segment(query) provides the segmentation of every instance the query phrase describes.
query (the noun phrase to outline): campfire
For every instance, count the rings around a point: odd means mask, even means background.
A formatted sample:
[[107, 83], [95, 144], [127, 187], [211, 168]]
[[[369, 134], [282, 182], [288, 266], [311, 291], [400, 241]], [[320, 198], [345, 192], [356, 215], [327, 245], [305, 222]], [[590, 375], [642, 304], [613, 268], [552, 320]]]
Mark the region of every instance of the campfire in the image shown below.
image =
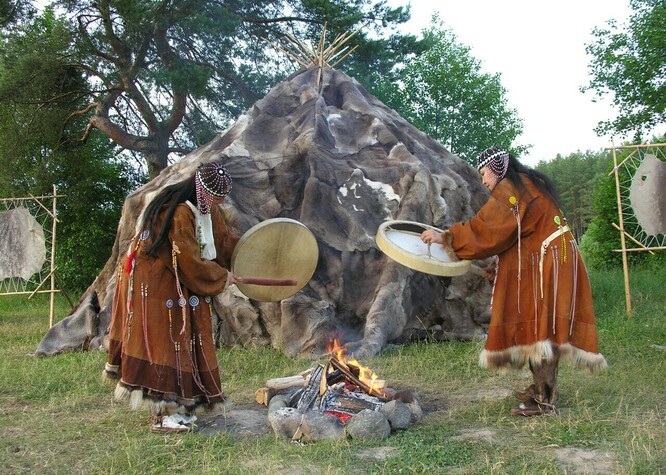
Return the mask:
[[[410, 391], [398, 391], [385, 387], [385, 382], [373, 371], [356, 360], [346, 357], [344, 350], [335, 338], [328, 347], [329, 359], [297, 375], [267, 380], [265, 387], [256, 391], [257, 402], [268, 405], [271, 425], [277, 434], [297, 440], [304, 436], [310, 439], [344, 437], [345, 432], [354, 437], [381, 437], [389, 435], [392, 430], [403, 429], [420, 417], [421, 411], [416, 395]], [[316, 419], [317, 430], [307, 430]]]

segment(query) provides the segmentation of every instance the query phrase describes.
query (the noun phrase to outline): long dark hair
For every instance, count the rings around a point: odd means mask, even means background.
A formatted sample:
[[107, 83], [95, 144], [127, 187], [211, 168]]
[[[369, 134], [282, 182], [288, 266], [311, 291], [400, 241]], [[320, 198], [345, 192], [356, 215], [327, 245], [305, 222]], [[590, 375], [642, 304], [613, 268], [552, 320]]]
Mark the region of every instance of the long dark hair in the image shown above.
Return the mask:
[[517, 189], [522, 191], [524, 185], [520, 177], [520, 173], [526, 175], [542, 193], [546, 194], [556, 205], [559, 208], [561, 208], [560, 197], [554, 182], [544, 174], [536, 170], [526, 167], [516, 159], [513, 155], [509, 154], [509, 163], [505, 178], [511, 181]]
[[191, 177], [181, 182], [165, 187], [148, 205], [144, 213], [142, 229], [151, 231], [151, 234], [158, 223], [161, 212], [166, 208], [166, 214], [161, 224], [157, 235], [145, 252], [149, 255], [155, 256], [160, 249], [167, 241], [168, 234], [177, 205], [188, 200], [194, 204], [196, 204], [195, 172]]

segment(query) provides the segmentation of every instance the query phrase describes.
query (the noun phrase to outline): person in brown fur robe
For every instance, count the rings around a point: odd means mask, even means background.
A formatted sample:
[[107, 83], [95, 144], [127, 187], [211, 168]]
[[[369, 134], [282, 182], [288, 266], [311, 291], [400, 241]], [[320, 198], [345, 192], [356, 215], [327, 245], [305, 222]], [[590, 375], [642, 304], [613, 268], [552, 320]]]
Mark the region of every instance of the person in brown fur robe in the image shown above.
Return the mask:
[[201, 164], [189, 179], [163, 189], [148, 205], [138, 223], [137, 232], [116, 272], [116, 283], [109, 334], [109, 351], [103, 377], [117, 381], [115, 399], [129, 401], [131, 409], [148, 407], [152, 414], [152, 430], [158, 432], [177, 432], [191, 430], [194, 426], [193, 410], [202, 406], [211, 409], [225, 400], [216, 356], [212, 325], [212, 298], [237, 281], [229, 270], [232, 253], [239, 238], [228, 229], [218, 205], [231, 190], [231, 179], [226, 169], [219, 163]]
[[460, 259], [480, 259], [496, 256], [491, 305], [491, 318], [485, 350], [480, 354], [480, 365], [489, 368], [520, 368], [528, 364], [535, 382], [515, 396], [522, 402], [511, 410], [512, 415], [528, 416], [555, 412], [559, 393], [557, 387], [557, 370], [560, 359], [568, 359], [576, 365], [593, 371], [606, 368], [606, 360], [599, 352], [591, 290], [586, 270], [575, 240], [560, 209], [557, 192], [551, 181], [541, 173], [527, 168], [506, 151], [491, 146], [479, 155], [477, 163], [483, 182], [491, 192], [489, 199], [476, 215], [466, 222], [457, 223], [441, 233], [429, 229], [422, 234], [423, 243], [439, 243]]

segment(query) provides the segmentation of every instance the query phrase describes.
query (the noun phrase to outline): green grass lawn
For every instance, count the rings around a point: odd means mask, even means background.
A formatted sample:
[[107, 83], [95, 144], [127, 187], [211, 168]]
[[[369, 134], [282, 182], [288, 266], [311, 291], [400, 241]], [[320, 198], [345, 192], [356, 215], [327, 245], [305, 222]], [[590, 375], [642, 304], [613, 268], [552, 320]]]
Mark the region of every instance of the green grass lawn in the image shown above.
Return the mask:
[[[147, 413], [129, 411], [125, 405], [112, 400], [112, 387], [100, 380], [106, 354], [102, 352], [70, 353], [48, 358], [30, 357], [48, 326], [48, 296], [32, 298], [0, 296], [0, 473], [58, 473], [329, 474], [381, 473], [548, 474], [597, 473], [624, 474], [666, 474], [666, 354], [661, 347], [666, 346], [666, 273], [631, 271], [634, 315], [626, 317], [622, 272], [592, 273], [592, 279], [601, 349], [609, 363], [608, 371], [594, 375], [562, 365], [560, 371], [561, 415], [536, 418], [513, 418], [507, 414], [514, 401], [509, 394], [531, 382], [528, 371], [494, 374], [476, 366], [482, 342], [454, 342], [411, 345], [387, 351], [365, 362], [394, 388], [413, 388], [420, 396], [426, 413], [421, 422], [384, 440], [360, 441], [348, 438], [343, 441], [296, 444], [267, 435], [237, 439], [224, 434], [210, 437], [199, 434], [158, 435], [150, 432]], [[293, 375], [313, 365], [311, 361], [292, 359], [266, 348], [256, 349], [221, 349], [218, 353], [225, 389], [234, 404], [248, 406], [254, 404], [254, 392], [270, 378]], [[56, 320], [64, 317], [69, 310], [64, 298], [57, 298]]]

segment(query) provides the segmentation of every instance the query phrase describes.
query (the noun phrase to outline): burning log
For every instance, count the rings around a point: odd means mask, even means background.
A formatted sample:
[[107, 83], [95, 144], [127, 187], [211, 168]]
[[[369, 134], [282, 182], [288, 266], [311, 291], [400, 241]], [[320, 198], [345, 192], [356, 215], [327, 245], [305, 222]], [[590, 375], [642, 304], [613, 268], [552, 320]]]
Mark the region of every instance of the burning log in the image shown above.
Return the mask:
[[[379, 388], [373, 388], [358, 378], [359, 374], [358, 367], [352, 365], [348, 366], [333, 355], [329, 362], [332, 367], [337, 371], [338, 371], [349, 381], [370, 395], [376, 395], [381, 400], [388, 401], [388, 399]], [[353, 371], [352, 368], [356, 368], [356, 376]]]
[[[265, 393], [258, 401], [270, 400], [269, 409], [269, 419], [276, 434], [298, 441], [303, 437], [309, 440], [321, 440], [325, 438], [339, 438], [348, 432], [342, 427], [349, 427], [351, 436], [355, 438], [386, 437], [393, 431], [406, 428], [412, 420], [417, 421], [423, 413], [412, 391], [398, 391], [384, 387], [386, 381], [378, 379], [375, 373], [355, 360], [347, 360], [342, 352], [332, 353], [326, 364], [319, 364], [299, 375], [269, 380], [267, 386], [284, 389], [266, 389]], [[279, 395], [271, 399], [269, 392], [280, 391]]]
[[310, 409], [314, 406], [315, 402], [320, 395], [320, 385], [323, 374], [324, 366], [319, 363], [312, 371], [310, 375], [310, 379], [306, 387], [304, 388], [296, 406], [297, 410], [304, 412]]
[[376, 411], [380, 409], [384, 406], [385, 402], [374, 396], [358, 392], [329, 390], [321, 400], [319, 410], [323, 412], [330, 412], [348, 414], [353, 415], [365, 409]]

